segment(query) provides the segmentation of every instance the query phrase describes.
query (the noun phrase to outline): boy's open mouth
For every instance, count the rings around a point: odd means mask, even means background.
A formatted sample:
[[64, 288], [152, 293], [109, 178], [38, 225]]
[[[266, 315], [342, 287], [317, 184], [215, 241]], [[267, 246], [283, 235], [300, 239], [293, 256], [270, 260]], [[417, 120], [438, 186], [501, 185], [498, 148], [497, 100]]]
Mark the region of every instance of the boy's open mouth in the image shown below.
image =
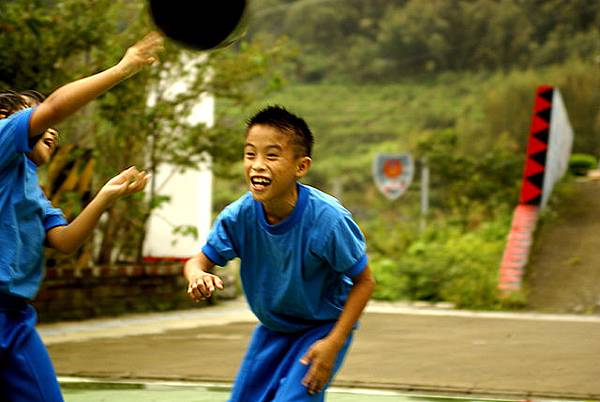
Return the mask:
[[263, 190], [271, 184], [271, 179], [261, 176], [252, 176], [250, 180], [253, 189], [258, 190], [256, 191], [261, 191]]
[[43, 140], [43, 142], [48, 148], [52, 150], [54, 148], [55, 144], [54, 140], [50, 138], [47, 138]]

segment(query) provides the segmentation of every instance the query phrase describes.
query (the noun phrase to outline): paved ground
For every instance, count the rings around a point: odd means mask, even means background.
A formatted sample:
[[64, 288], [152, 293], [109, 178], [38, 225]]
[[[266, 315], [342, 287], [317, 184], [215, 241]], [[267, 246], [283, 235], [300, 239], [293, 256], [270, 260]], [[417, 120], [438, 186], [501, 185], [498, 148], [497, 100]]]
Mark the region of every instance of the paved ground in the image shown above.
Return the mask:
[[[431, 308], [415, 308], [400, 304], [373, 303], [368, 307], [345, 365], [335, 381], [336, 385], [426, 392], [465, 393], [481, 396], [520, 398], [533, 397], [600, 400], [600, 316], [482, 313], [474, 313]], [[39, 325], [39, 329], [48, 346], [59, 375], [110, 378], [134, 378], [229, 382], [233, 379], [255, 321], [242, 299], [193, 310], [159, 314], [141, 314], [112, 319], [98, 319], [82, 322]]]

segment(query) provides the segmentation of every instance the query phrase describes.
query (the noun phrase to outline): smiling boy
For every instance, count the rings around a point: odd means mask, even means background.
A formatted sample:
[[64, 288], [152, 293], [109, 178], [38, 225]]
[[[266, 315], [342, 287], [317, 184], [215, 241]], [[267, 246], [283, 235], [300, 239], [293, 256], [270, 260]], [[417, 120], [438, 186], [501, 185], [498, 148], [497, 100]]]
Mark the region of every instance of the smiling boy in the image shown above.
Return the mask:
[[207, 299], [217, 289], [224, 288], [221, 279], [207, 272], [215, 265], [224, 266], [228, 260], [239, 257], [241, 281], [249, 305], [259, 321], [237, 376], [230, 402], [305, 401], [324, 401], [324, 392], [340, 366], [351, 342], [353, 330], [374, 288], [374, 280], [367, 263], [365, 239], [350, 214], [335, 198], [297, 181], [308, 173], [312, 163], [311, 155], [313, 136], [305, 121], [280, 106], [269, 106], [248, 120], [244, 153], [244, 170], [249, 192], [223, 210], [216, 220], [201, 253], [187, 262], [184, 271], [189, 282], [188, 293], [195, 300]]
[[37, 315], [30, 303], [38, 291], [43, 275], [43, 250], [44, 244], [65, 253], [74, 252], [91, 233], [103, 212], [118, 197], [144, 189], [149, 176], [131, 167], [107, 182], [95, 197], [71, 223], [67, 222], [60, 209], [53, 207], [40, 188], [37, 175], [37, 168], [49, 162], [57, 146], [57, 132], [51, 127], [66, 119], [86, 104], [115, 85], [157, 60], [157, 54], [162, 48], [162, 36], [152, 32], [129, 49], [118, 64], [102, 72], [67, 84], [54, 91], [47, 99], [33, 90], [20, 93], [9, 91], [0, 94], [0, 401], [37, 401], [54, 402], [63, 400], [55, 373], [47, 351], [35, 328]]

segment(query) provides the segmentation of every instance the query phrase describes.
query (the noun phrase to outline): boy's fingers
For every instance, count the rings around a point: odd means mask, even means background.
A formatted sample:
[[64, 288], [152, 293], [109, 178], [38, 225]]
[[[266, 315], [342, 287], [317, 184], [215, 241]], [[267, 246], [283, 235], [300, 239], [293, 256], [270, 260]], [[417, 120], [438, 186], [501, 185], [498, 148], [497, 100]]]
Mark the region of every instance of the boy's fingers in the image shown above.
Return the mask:
[[132, 181], [133, 188], [135, 192], [142, 190], [145, 186], [147, 182], [147, 180], [143, 174], [138, 174], [134, 179], [133, 183]]
[[214, 292], [214, 286], [213, 279], [211, 276], [207, 275], [202, 279], [204, 280], [204, 284], [207, 291], [212, 293], [213, 290]]
[[187, 292], [189, 297], [193, 299], [197, 298], [196, 297], [194, 293], [194, 289], [192, 284], [190, 283], [188, 286]]
[[112, 179], [115, 179], [119, 181], [124, 181], [130, 176], [130, 172], [136, 167], [133, 166], [129, 168], [122, 171], [116, 176]]
[[134, 177], [137, 172], [136, 166], [132, 166], [127, 169], [121, 172], [116, 178], [118, 178], [118, 181], [121, 182], [127, 183], [131, 182], [133, 177]]
[[309, 365], [312, 359], [312, 350], [308, 350], [300, 360], [300, 363], [304, 365]]
[[204, 277], [198, 280], [198, 288], [201, 294], [204, 298], [208, 298], [212, 295], [212, 290], [210, 289], [211, 285], [208, 278], [206, 277], [209, 275], [205, 275]]
[[311, 394], [315, 392], [316, 388], [316, 378], [315, 367], [311, 366], [303, 380], [303, 384], [307, 389], [308, 393]]
[[317, 367], [319, 366], [314, 364], [309, 371], [310, 376], [307, 380], [307, 386], [309, 394], [317, 393], [322, 391], [323, 386], [326, 382], [324, 379], [325, 375], [321, 375], [322, 371]]
[[191, 293], [190, 294], [194, 300], [204, 300], [205, 298], [202, 292], [198, 283], [195, 283], [190, 285], [191, 286], [191, 290], [187, 293]]
[[195, 301], [197, 302], [203, 300], [205, 300], [205, 296], [204, 298], [197, 290], [192, 290], [194, 291], [189, 292], [189, 296]]
[[164, 37], [157, 32], [151, 32], [144, 37], [141, 41], [136, 44], [136, 46], [142, 54], [148, 54], [149, 56], [146, 61], [150, 64], [155, 63], [158, 59], [157, 53], [161, 52], [164, 48]]
[[208, 274], [196, 279], [188, 284], [188, 293], [193, 299], [198, 300], [204, 300], [211, 297], [212, 293], [214, 292], [215, 288], [223, 289], [223, 283], [219, 277]]
[[129, 177], [128, 182], [127, 193], [133, 193], [141, 191], [146, 185], [150, 177], [150, 175], [142, 171]]
[[193, 288], [192, 292], [196, 299], [202, 300], [204, 297], [202, 293], [201, 288], [196, 284]]
[[145, 35], [141, 42], [146, 43], [153, 46], [160, 45], [164, 42], [164, 36], [158, 32], [156, 31], [152, 31]]

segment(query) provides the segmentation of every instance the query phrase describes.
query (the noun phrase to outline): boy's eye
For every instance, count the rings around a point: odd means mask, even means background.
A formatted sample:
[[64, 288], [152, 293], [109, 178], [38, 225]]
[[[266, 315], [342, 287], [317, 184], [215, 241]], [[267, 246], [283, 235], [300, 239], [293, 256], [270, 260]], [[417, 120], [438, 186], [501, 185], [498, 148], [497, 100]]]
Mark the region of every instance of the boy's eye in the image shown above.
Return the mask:
[[277, 154], [267, 154], [267, 158], [272, 159], [278, 158], [279, 155]]

